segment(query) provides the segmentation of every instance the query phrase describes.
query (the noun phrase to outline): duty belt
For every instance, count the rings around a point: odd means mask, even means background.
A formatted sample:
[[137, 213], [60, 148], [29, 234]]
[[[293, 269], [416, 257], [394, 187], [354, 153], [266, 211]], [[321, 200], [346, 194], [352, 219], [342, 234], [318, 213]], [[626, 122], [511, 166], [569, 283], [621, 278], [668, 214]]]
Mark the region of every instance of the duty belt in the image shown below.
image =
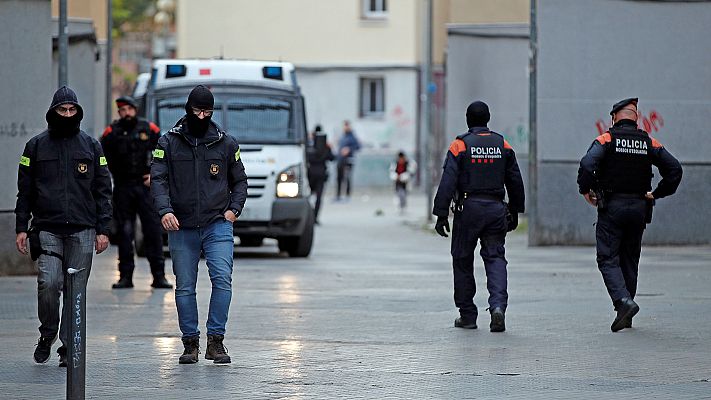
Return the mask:
[[501, 201], [504, 199], [500, 196], [492, 195], [493, 194], [473, 193], [466, 193], [466, 191], [463, 195], [463, 199], [475, 199], [484, 200]]
[[605, 192], [604, 195], [609, 199], [615, 198], [636, 199], [641, 199], [645, 198], [645, 194], [639, 193], [621, 193], [609, 192]]

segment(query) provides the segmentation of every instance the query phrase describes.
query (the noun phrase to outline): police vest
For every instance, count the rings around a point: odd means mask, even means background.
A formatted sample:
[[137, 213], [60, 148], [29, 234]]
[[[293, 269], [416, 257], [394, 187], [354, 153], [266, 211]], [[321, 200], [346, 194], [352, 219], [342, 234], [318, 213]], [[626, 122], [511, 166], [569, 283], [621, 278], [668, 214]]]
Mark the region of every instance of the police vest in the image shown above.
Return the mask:
[[139, 178], [150, 172], [150, 155], [155, 144], [151, 142], [151, 132], [149, 123], [145, 120], [139, 119], [134, 127], [128, 132], [118, 121], [114, 122], [111, 126], [114, 137], [111, 143], [110, 153], [115, 157], [109, 157], [109, 166], [114, 177], [120, 180], [125, 179], [134, 179]]
[[650, 153], [652, 149], [652, 140], [646, 132], [635, 128], [614, 127], [610, 129], [611, 143], [608, 144], [605, 156], [600, 168], [599, 186], [605, 191], [615, 193], [642, 194], [651, 190], [652, 170], [652, 165]]
[[460, 160], [460, 174], [458, 182], [458, 189], [460, 193], [469, 193], [486, 192], [504, 189], [504, 185], [506, 166], [506, 157], [503, 137], [497, 133], [489, 131], [475, 133], [468, 132], [457, 137], [465, 142], [465, 151]]

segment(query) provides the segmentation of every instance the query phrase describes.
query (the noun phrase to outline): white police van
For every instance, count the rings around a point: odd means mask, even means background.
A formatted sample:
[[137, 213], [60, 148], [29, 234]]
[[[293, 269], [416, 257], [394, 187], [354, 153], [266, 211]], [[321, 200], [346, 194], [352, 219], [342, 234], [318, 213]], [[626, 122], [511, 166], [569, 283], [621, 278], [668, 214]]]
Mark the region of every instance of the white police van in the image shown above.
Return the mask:
[[176, 121], [185, 114], [185, 105], [190, 89], [199, 84], [209, 87], [215, 98], [213, 120], [229, 134], [234, 135], [240, 145], [241, 155], [248, 178], [248, 198], [242, 213], [234, 225], [234, 233], [244, 246], [260, 246], [265, 237], [278, 239], [279, 250], [286, 251], [291, 257], [307, 257], [312, 248], [314, 223], [313, 209], [308, 199], [310, 193], [306, 179], [306, 160], [305, 151], [307, 140], [304, 101], [291, 63], [262, 61], [191, 59], [160, 59], [154, 61], [150, 80], [145, 91], [144, 116], [158, 124], [164, 133], [173, 127]]

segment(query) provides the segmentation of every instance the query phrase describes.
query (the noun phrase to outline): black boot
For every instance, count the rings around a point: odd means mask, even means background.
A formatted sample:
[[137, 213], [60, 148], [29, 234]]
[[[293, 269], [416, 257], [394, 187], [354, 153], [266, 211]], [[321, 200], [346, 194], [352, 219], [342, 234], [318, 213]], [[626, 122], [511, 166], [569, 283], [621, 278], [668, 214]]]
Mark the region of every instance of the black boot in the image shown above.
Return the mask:
[[161, 276], [154, 276], [153, 283], [152, 281], [151, 287], [158, 289], [172, 289], [173, 285], [169, 283], [166, 279], [164, 275], [159, 275]]
[[67, 367], [67, 348], [63, 345], [57, 349], [57, 352], [59, 356], [59, 367]]
[[617, 315], [611, 326], [611, 332], [617, 332], [623, 329], [631, 327], [632, 322], [632, 318], [639, 312], [639, 307], [630, 297], [626, 297], [619, 300], [616, 305]]
[[204, 357], [208, 360], [213, 360], [214, 363], [218, 364], [222, 364], [231, 363], [231, 357], [227, 354], [227, 350], [223, 344], [224, 335], [207, 335], [208, 340], [207, 349]]
[[193, 364], [198, 362], [199, 346], [199, 335], [194, 337], [184, 338], [182, 340], [184, 347], [184, 352], [179, 358], [179, 364]]
[[459, 317], [455, 319], [454, 324], [455, 327], [467, 329], [477, 329], [476, 318], [472, 320], [467, 318], [468, 319], [466, 319], [462, 317]]
[[56, 335], [55, 337], [40, 337], [36, 346], [34, 353], [34, 361], [37, 363], [45, 363], [49, 359], [52, 345], [56, 339]]
[[500, 307], [496, 307], [491, 310], [491, 315], [490, 332], [505, 332], [505, 314], [504, 310]]
[[121, 277], [118, 282], [113, 284], [112, 287], [114, 289], [120, 289], [133, 288], [134, 286], [132, 282], [132, 279], [127, 277]]

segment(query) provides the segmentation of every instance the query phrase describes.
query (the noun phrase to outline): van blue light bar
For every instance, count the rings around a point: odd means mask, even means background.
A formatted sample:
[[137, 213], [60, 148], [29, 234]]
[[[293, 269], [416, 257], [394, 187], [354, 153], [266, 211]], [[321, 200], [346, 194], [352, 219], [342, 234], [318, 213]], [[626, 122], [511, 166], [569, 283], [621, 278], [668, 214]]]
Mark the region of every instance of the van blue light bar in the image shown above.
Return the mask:
[[182, 64], [170, 64], [166, 66], [166, 74], [165, 79], [169, 78], [180, 77], [186, 76], [187, 70], [186, 66]]
[[283, 74], [282, 67], [280, 66], [265, 66], [267, 67], [263, 67], [263, 77], [268, 79], [283, 80]]

